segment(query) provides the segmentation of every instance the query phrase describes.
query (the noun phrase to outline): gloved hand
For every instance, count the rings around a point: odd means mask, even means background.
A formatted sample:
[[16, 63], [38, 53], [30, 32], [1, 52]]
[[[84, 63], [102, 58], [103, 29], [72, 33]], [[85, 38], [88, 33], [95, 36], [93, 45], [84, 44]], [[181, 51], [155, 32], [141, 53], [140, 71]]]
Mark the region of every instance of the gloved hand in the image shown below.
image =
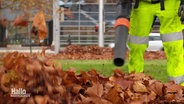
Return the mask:
[[178, 11], [178, 15], [182, 18], [179, 19], [183, 22], [184, 22], [184, 4], [181, 4]]

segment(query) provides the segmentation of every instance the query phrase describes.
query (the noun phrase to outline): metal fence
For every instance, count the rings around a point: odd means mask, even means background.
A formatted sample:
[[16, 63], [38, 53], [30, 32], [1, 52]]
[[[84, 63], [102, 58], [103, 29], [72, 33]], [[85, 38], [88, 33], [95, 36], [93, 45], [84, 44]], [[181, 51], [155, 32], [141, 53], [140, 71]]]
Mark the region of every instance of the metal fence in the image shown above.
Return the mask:
[[[96, 3], [85, 3], [81, 4], [80, 3], [76, 4], [73, 4], [71, 7], [71, 11], [74, 17], [75, 18], [70, 18], [65, 15], [64, 17], [64, 21], [60, 23], [61, 29], [60, 42], [60, 46], [63, 47], [69, 44], [89, 45], [98, 45], [98, 30], [95, 29], [97, 29], [96, 26], [98, 27], [99, 21], [99, 5]], [[114, 3], [105, 3], [104, 6], [104, 15], [103, 13], [104, 19], [104, 45], [107, 46], [109, 44], [114, 42], [114, 33], [113, 24], [114, 26], [116, 4]]]

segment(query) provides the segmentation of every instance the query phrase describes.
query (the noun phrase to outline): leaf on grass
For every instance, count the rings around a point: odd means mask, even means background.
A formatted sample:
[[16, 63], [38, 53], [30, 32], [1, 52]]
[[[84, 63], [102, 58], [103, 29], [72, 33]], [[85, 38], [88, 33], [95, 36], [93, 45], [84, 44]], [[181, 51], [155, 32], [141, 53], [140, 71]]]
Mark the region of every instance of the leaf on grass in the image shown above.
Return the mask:
[[123, 73], [121, 68], [117, 68], [117, 69], [112, 72], [114, 72], [114, 76], [117, 77], [124, 77], [124, 73]]

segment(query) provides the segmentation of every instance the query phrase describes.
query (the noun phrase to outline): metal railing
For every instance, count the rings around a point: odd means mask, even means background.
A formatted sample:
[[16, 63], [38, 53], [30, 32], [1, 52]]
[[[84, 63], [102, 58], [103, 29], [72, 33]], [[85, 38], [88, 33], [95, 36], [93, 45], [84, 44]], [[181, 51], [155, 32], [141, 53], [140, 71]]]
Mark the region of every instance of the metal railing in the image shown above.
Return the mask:
[[[78, 36], [79, 35], [63, 35], [61, 40], [60, 38], [60, 43], [62, 46], [66, 46], [70, 44], [85, 45], [98, 45], [98, 36], [96, 35], [81, 35], [80, 38], [80, 40]], [[109, 43], [114, 43], [114, 35], [105, 35], [104, 38], [104, 44], [105, 46], [109, 46], [111, 44]]]
[[[96, 3], [85, 3], [83, 4], [73, 4], [73, 6], [71, 6], [71, 12], [73, 13], [74, 17], [73, 19], [69, 18], [66, 15], [64, 22], [61, 22], [60, 27], [61, 31], [60, 40], [60, 46], [63, 47], [71, 43], [71, 44], [86, 45], [98, 45], [98, 35], [99, 35], [98, 31], [95, 31], [95, 26], [98, 26], [99, 22], [99, 15], [98, 4]], [[115, 19], [115, 10], [116, 8], [115, 3], [105, 3], [104, 6], [104, 44], [106, 47], [107, 45], [114, 42], [114, 35], [113, 22]]]

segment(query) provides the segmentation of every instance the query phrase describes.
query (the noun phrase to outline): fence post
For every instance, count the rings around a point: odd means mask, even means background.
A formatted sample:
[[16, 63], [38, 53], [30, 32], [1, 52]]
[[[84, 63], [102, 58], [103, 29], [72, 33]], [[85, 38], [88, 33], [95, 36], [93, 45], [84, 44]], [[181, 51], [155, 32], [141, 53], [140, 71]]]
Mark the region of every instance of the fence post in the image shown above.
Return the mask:
[[104, 27], [103, 22], [104, 24], [103, 20], [104, 8], [104, 1], [103, 0], [99, 0], [99, 38], [98, 42], [99, 40], [99, 45], [100, 47], [104, 47]]
[[59, 8], [59, 0], [53, 0], [53, 40], [54, 50], [55, 54], [58, 54], [59, 53], [60, 45], [60, 24], [59, 17], [59, 13], [57, 13], [57, 11]]

